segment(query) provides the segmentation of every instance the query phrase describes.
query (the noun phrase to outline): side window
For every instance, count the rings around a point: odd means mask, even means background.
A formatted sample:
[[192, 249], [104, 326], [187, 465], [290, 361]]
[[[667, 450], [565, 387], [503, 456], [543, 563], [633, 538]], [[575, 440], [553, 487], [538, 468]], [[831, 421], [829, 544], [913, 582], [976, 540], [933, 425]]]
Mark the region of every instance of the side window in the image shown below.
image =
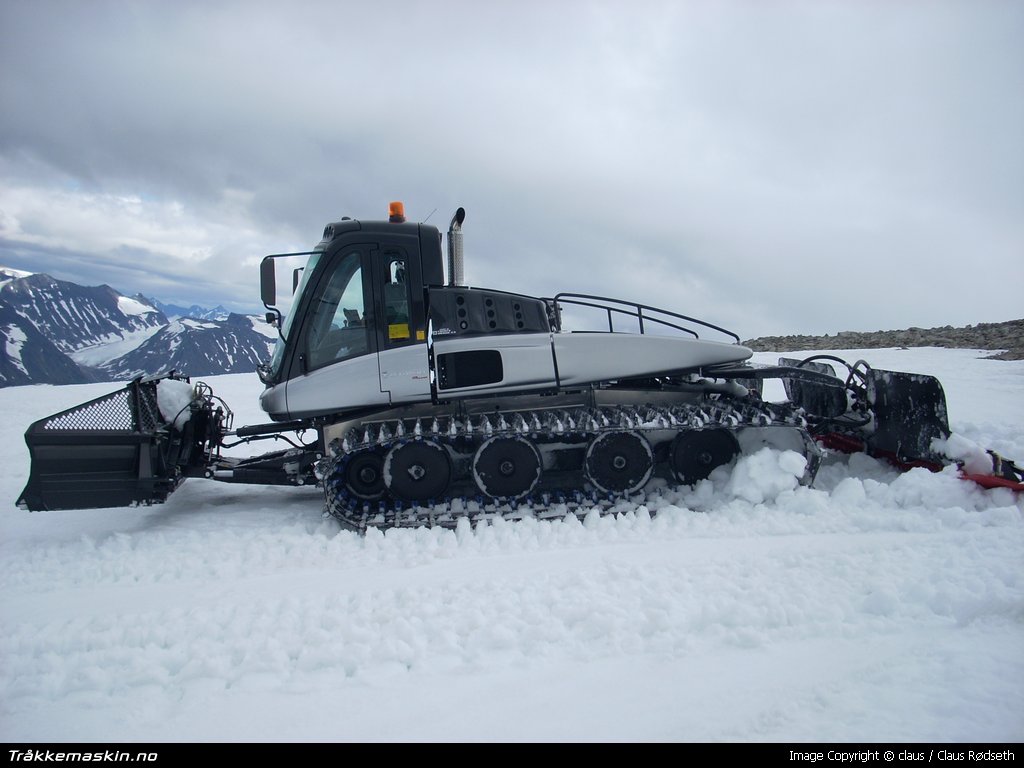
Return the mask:
[[393, 256], [387, 260], [384, 278], [383, 293], [386, 331], [389, 345], [399, 345], [411, 340], [411, 327], [409, 289], [407, 278], [406, 265], [404, 258]]
[[369, 348], [364, 306], [363, 275], [360, 252], [354, 251], [343, 256], [328, 279], [327, 284], [312, 308], [306, 340], [307, 360], [308, 369], [313, 369], [338, 361], [366, 354]]

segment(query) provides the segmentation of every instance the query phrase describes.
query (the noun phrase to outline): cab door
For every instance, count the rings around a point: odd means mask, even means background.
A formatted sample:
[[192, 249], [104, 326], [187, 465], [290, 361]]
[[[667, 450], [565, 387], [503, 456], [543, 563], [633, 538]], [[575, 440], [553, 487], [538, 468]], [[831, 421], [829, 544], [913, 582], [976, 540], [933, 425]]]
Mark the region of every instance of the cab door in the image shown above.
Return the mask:
[[431, 398], [431, 392], [429, 379], [425, 311], [419, 260], [412, 257], [404, 247], [383, 244], [373, 255], [376, 312], [380, 319], [377, 334], [379, 382], [381, 392], [386, 394], [393, 403], [412, 402]]
[[293, 419], [388, 403], [388, 394], [380, 390], [377, 357], [378, 340], [373, 281], [372, 247], [367, 245], [346, 245], [333, 254], [312, 290], [296, 340], [298, 374], [288, 380], [286, 395], [288, 411]]

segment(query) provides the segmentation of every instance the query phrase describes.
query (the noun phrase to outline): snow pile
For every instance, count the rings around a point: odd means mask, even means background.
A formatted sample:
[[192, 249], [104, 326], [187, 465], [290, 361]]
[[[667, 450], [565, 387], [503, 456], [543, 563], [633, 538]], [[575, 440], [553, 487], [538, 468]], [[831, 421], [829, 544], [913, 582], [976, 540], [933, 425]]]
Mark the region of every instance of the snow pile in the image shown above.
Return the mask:
[[731, 496], [744, 499], [754, 504], [758, 504], [776, 500], [782, 492], [795, 490], [805, 472], [807, 463], [805, 457], [793, 451], [780, 451], [769, 448], [763, 448], [755, 454], [740, 458], [735, 467], [729, 474], [724, 491]]
[[991, 475], [993, 470], [992, 460], [987, 451], [975, 442], [961, 435], [952, 434], [946, 439], [933, 439], [932, 450], [953, 460], [962, 462], [965, 471], [969, 473]]
[[191, 416], [190, 407], [194, 397], [194, 386], [188, 382], [176, 379], [164, 378], [157, 383], [157, 393], [158, 405], [161, 415], [167, 423], [171, 423], [178, 429], [183, 428]]

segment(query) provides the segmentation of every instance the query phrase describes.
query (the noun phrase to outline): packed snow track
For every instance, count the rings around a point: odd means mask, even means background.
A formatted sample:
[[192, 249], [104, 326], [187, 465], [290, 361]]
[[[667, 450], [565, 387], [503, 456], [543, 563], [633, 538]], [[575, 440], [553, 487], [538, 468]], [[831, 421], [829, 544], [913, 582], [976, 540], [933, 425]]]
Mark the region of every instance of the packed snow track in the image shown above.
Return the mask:
[[[349, 532], [324, 515], [320, 489], [231, 485], [190, 478], [164, 505], [30, 514], [13, 506], [29, 472], [22, 434], [29, 422], [110, 390], [99, 385], [0, 389], [0, 404], [9, 415], [2, 447], [8, 507], [0, 540], [0, 737], [7, 741], [346, 740], [606, 740], [1019, 741], [1024, 730], [1024, 502], [1007, 489], [986, 490], [958, 479], [955, 471], [899, 473], [866, 456], [826, 457], [811, 488], [800, 485], [802, 468], [793, 453], [765, 447], [690, 489], [656, 479], [641, 493], [603, 512], [583, 505], [563, 519], [496, 520], [445, 528]], [[1024, 363], [984, 360], [974, 350], [839, 350], [841, 356], [936, 375], [946, 390], [952, 429], [959, 437], [1017, 459], [1024, 457]], [[258, 420], [256, 376], [238, 375], [207, 379], [245, 423]]]

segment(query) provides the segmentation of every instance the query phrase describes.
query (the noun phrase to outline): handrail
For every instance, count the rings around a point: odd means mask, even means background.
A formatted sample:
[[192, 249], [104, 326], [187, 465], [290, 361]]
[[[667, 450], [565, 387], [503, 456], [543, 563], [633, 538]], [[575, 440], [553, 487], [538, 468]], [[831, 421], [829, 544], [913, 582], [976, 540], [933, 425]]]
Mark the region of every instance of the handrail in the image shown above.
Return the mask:
[[[674, 318], [720, 332], [734, 339], [737, 344], [741, 339], [736, 333], [710, 323], [678, 313], [639, 303], [594, 295], [566, 292], [557, 294], [554, 298], [545, 300], [555, 303], [556, 309], [559, 303], [571, 304], [603, 310], [607, 313], [609, 332], [613, 332], [613, 313], [621, 314], [638, 320], [640, 335], [645, 333], [645, 321], [655, 323], [687, 333], [699, 339], [699, 335], [695, 330], [672, 322], [664, 318], [643, 314], [645, 310]], [[606, 306], [609, 304], [622, 306]]]

